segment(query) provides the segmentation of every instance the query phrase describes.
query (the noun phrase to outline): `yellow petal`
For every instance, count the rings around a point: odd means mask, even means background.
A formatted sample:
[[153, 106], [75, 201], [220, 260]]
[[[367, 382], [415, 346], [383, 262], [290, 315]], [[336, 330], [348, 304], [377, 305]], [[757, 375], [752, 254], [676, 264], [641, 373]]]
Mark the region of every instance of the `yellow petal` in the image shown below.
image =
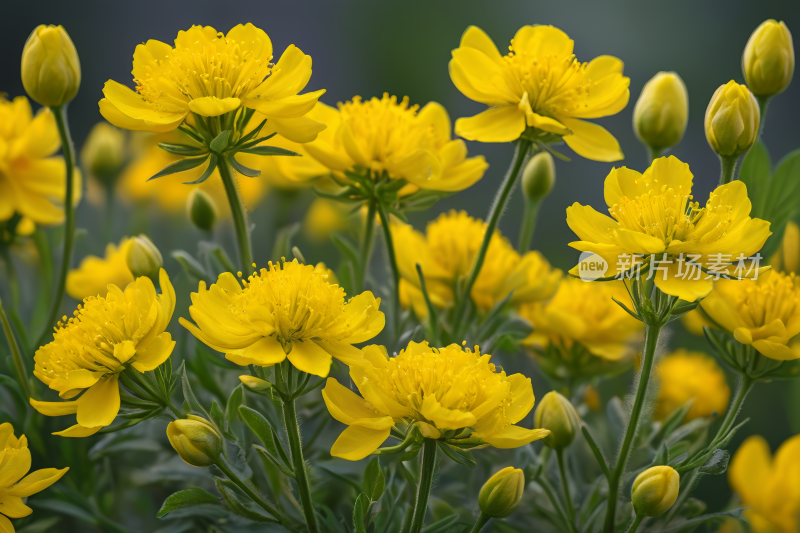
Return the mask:
[[15, 533], [15, 530], [10, 520], [1, 514], [0, 515], [0, 533]]
[[451, 138], [451, 122], [448, 114], [445, 108], [440, 104], [436, 102], [428, 102], [418, 113], [415, 118], [415, 121], [425, 126], [430, 128], [431, 135], [436, 145], [443, 145], [449, 142]]
[[241, 106], [241, 100], [237, 98], [218, 98], [214, 96], [208, 96], [191, 100], [188, 105], [189, 109], [196, 114], [207, 117], [216, 117], [237, 109]]
[[483, 156], [478, 156], [467, 159], [462, 163], [444, 171], [438, 179], [432, 179], [422, 183], [416, 183], [420, 188], [439, 191], [452, 192], [456, 192], [467, 189], [473, 185], [483, 177], [489, 165]]
[[800, 358], [800, 351], [795, 351], [786, 345], [768, 340], [757, 340], [752, 343], [754, 348], [763, 355], [771, 359], [783, 361], [793, 360]]
[[293, 340], [292, 343], [292, 350], [286, 355], [291, 363], [298, 369], [307, 373], [326, 378], [329, 373], [332, 360], [332, 356], [315, 342], [310, 340], [302, 341]]
[[582, 240], [590, 243], [607, 244], [616, 243], [615, 233], [620, 227], [618, 222], [612, 218], [604, 214], [599, 213], [592, 206], [584, 206], [575, 202], [573, 205], [567, 208], [567, 223], [570, 229]]
[[49, 108], [42, 108], [24, 131], [23, 135], [14, 146], [14, 156], [25, 155], [35, 159], [47, 157], [52, 155], [58, 150], [61, 145], [60, 138], [54, 116]]
[[177, 342], [172, 340], [169, 332], [165, 332], [158, 336], [148, 345], [146, 349], [141, 351], [137, 349], [135, 360], [131, 363], [132, 367], [140, 372], [152, 371], [159, 366], [169, 358]]
[[514, 374], [507, 377], [511, 384], [510, 403], [506, 408], [505, 415], [508, 420], [511, 424], [515, 424], [525, 418], [534, 406], [535, 399], [530, 377], [528, 378], [521, 374]]
[[307, 85], [312, 73], [312, 58], [293, 45], [289, 45], [273, 68], [270, 76], [247, 97], [253, 98], [257, 96], [267, 100], [275, 100], [298, 94]]
[[728, 477], [730, 485], [742, 498], [747, 506], [758, 505], [761, 501], [764, 487], [768, 485], [772, 467], [772, 455], [768, 444], [764, 438], [758, 435], [753, 435], [746, 438], [734, 455], [728, 470]]
[[349, 337], [341, 340], [344, 342], [351, 344], [361, 343], [373, 338], [381, 332], [385, 326], [385, 317], [384, 313], [379, 311], [380, 303], [380, 298], [375, 298], [373, 294], [369, 291], [365, 291], [351, 299], [345, 306], [343, 319], [348, 321], [348, 323], [361, 323], [361, 327], [354, 330], [353, 334]]
[[81, 426], [79, 423], [62, 431], [51, 433], [54, 435], [63, 436], [61, 437], [78, 438], [87, 437], [93, 435], [102, 429], [105, 426], [87, 427]]
[[332, 456], [355, 461], [365, 458], [378, 448], [390, 436], [390, 429], [378, 430], [371, 429], [358, 426], [350, 426], [345, 429], [332, 446], [331, 451]]
[[534, 127], [547, 132], [554, 133], [558, 135], [565, 135], [570, 134], [573, 132], [560, 122], [552, 118], [537, 114], [530, 110], [530, 108], [526, 98], [525, 105], [523, 109], [526, 115], [526, 121], [528, 126]]
[[264, 63], [268, 62], [272, 59], [273, 49], [271, 41], [266, 32], [250, 23], [244, 24], [240, 24], [231, 29], [226, 35], [226, 39], [232, 40], [237, 42], [243, 52], [251, 52], [253, 60], [258, 60]]
[[314, 141], [318, 136], [321, 131], [325, 130], [327, 126], [323, 123], [305, 116], [294, 118], [282, 118], [284, 119], [274, 118], [270, 119], [271, 125], [279, 135], [293, 142], [300, 143], [308, 143]]
[[391, 428], [394, 424], [393, 419], [389, 416], [379, 413], [362, 398], [349, 389], [343, 386], [334, 378], [328, 378], [326, 385], [322, 392], [323, 399], [331, 415], [335, 419], [347, 425], [355, 425], [372, 429], [382, 429]]
[[469, 26], [462, 35], [460, 43], [460, 47], [470, 47], [479, 50], [493, 61], [502, 66], [503, 62], [502, 57], [492, 39], [480, 28], [476, 26]]
[[99, 101], [99, 109], [102, 116], [110, 123], [120, 128], [135, 131], [145, 131], [157, 133], [165, 133], [175, 130], [184, 120], [185, 114], [172, 122], [166, 123], [157, 123], [146, 120], [133, 118], [123, 112], [118, 108], [108, 99], [104, 98]]
[[300, 95], [296, 95], [274, 100], [266, 100], [258, 98], [252, 98], [241, 101], [245, 107], [254, 109], [268, 117], [283, 118], [295, 118], [303, 116], [312, 110], [321, 96], [325, 93], [324, 89]]
[[617, 161], [624, 158], [617, 140], [603, 127], [586, 121], [570, 118], [560, 118], [561, 122], [573, 132], [573, 134], [564, 136], [564, 140], [571, 149], [581, 156], [594, 161], [609, 162]]
[[473, 117], [457, 119], [455, 126], [455, 133], [468, 140], [484, 142], [511, 142], [517, 140], [525, 129], [526, 125], [524, 113], [520, 111], [515, 104], [502, 107], [489, 109]]
[[269, 337], [263, 337], [249, 346], [238, 350], [231, 351], [227, 351], [225, 358], [241, 366], [246, 366], [251, 364], [259, 366], [270, 366], [281, 362], [287, 357], [280, 343], [273, 335]]
[[488, 436], [479, 436], [483, 441], [496, 448], [507, 449], [520, 447], [545, 437], [551, 433], [546, 429], [527, 429], [513, 425], [508, 425], [500, 431]]
[[79, 425], [88, 428], [111, 425], [116, 417], [120, 408], [120, 396], [118, 384], [119, 374], [116, 374], [100, 381], [85, 392], [78, 401], [77, 421]]
[[60, 469], [50, 468], [35, 471], [28, 475], [10, 489], [9, 493], [15, 496], [24, 498], [30, 496], [43, 490], [55, 483], [70, 469], [68, 468]]
[[513, 45], [515, 52], [519, 54], [526, 53], [529, 58], [545, 58], [549, 56], [556, 60], [570, 56], [573, 52], [574, 42], [561, 30], [552, 26], [543, 26], [524, 26], [518, 30], [513, 39]]
[[433, 394], [425, 396], [420, 413], [427, 419], [434, 423], [437, 428], [441, 430], [448, 429], [457, 429], [474, 425], [477, 421], [475, 416], [470, 412], [466, 412], [456, 409], [449, 409], [442, 407]]
[[4, 492], [0, 492], [0, 512], [5, 515], [11, 518], [21, 518], [29, 515], [32, 513], [32, 509], [23, 503], [22, 499], [18, 496], [14, 496], [3, 491]]
[[112, 80], [108, 80], [103, 88], [103, 92], [108, 101], [123, 114], [133, 119], [141, 120], [156, 125], [179, 125], [185, 116], [188, 108], [181, 108], [167, 109], [162, 106], [155, 106], [150, 104], [134, 91]]
[[[11, 446], [7, 450], [2, 459], [2, 470], [0, 470], [0, 487], [4, 488], [0, 490], [0, 497], [4, 492], [6, 487], [10, 487], [19, 481], [31, 469], [31, 457], [30, 450], [26, 447], [21, 447]], [[20, 437], [20, 441], [24, 440], [24, 437]], [[0, 509], [3, 509], [1, 505]]]
[[392, 158], [387, 161], [387, 169], [390, 175], [404, 178], [411, 183], [423, 188], [432, 181], [438, 180], [442, 170], [440, 161], [430, 151], [423, 149], [418, 149], [399, 160]]
[[678, 274], [678, 269], [680, 265], [676, 262], [672, 262], [665, 270], [654, 272], [655, 285], [663, 292], [672, 296], [676, 296], [681, 299], [687, 302], [692, 302], [709, 294], [713, 287], [712, 282], [708, 280], [702, 279], [706, 276], [701, 275], [700, 279], [696, 280], [690, 275], [683, 279], [684, 276]]
[[62, 416], [77, 413], [79, 401], [63, 402], [47, 402], [30, 399], [30, 404], [41, 414], [47, 416]]
[[59, 391], [65, 391], [75, 389], [84, 389], [93, 386], [103, 376], [103, 372], [93, 372], [87, 369], [77, 369], [66, 373], [61, 377], [54, 379], [49, 385], [51, 389]]

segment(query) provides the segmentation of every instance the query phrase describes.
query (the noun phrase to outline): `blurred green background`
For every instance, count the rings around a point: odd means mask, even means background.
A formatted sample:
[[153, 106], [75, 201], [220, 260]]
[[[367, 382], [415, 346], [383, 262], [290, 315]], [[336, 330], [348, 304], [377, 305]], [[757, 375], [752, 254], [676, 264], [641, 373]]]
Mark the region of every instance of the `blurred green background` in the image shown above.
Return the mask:
[[[152, 38], [171, 43], [178, 31], [194, 24], [211, 25], [223, 33], [238, 23], [251, 22], [265, 30], [272, 39], [277, 55], [292, 43], [314, 58], [314, 73], [307, 90], [328, 89], [321, 101], [332, 105], [358, 94], [366, 98], [386, 92], [410, 98], [412, 103], [441, 102], [453, 118], [473, 115], [484, 108], [460, 94], [449, 79], [447, 66], [450, 55], [467, 25], [480, 25], [502, 49], [522, 24], [553, 24], [574, 38], [576, 56], [583, 62], [605, 53], [621, 58], [631, 82], [631, 102], [620, 114], [597, 121], [616, 135], [626, 156], [622, 164], [642, 171], [647, 165], [647, 155], [630, 128], [633, 105], [644, 83], [660, 70], [679, 72], [688, 89], [690, 104], [689, 125], [682, 143], [670, 153], [689, 163], [695, 177], [696, 198], [705, 198], [718, 182], [719, 163], [703, 137], [703, 114], [714, 89], [730, 79], [744, 83], [740, 67], [741, 53], [750, 33], [767, 17], [782, 20], [800, 37], [800, 3], [777, 0], [741, 1], [590, 1], [576, 2], [407, 0], [403, 2], [357, 1], [217, 1], [139, 0], [135, 2], [95, 1], [68, 2], [30, 1], [5, 2], [0, 13], [0, 89], [11, 97], [24, 93], [19, 75], [21, 49], [30, 31], [39, 23], [64, 24], [80, 54], [83, 76], [81, 91], [69, 107], [70, 124], [78, 148], [93, 124], [101, 119], [97, 105], [104, 82], [110, 78], [131, 85], [131, 56], [136, 45]], [[572, 163], [557, 162], [557, 186], [542, 208], [533, 244], [560, 268], [570, 268], [578, 254], [566, 245], [574, 239], [565, 222], [565, 208], [576, 201], [604, 211], [602, 187], [611, 165], [583, 160], [563, 145], [561, 151], [573, 158]], [[756, 386], [741, 415], [752, 419], [731, 445], [734, 450], [748, 433], [764, 434], [773, 449], [800, 429], [800, 383], [784, 382]], [[485, 177], [473, 188], [443, 200], [427, 212], [412, 214], [411, 220], [419, 229], [441, 212], [455, 208], [483, 218], [509, 162], [513, 146], [469, 143], [470, 154], [484, 154], [491, 165]], [[788, 90], [771, 102], [763, 137], [775, 162], [800, 144], [800, 79], [796, 78]], [[146, 231], [162, 250], [170, 273], [180, 269], [167, 252], [178, 247], [194, 252], [201, 235], [184, 217], [171, 218], [153, 211], [135, 230]], [[256, 261], [264, 264], [274, 241], [274, 213], [282, 199], [272, 192], [251, 216]], [[78, 226], [89, 232], [78, 241], [75, 262], [88, 253], [101, 254], [105, 246], [100, 226], [103, 214], [84, 201], [78, 209]], [[698, 495], [717, 510], [730, 498], [725, 476], [703, 478]], [[517, 193], [499, 227], [515, 243], [523, 206]], [[706, 350], [705, 340], [687, 335], [676, 322], [667, 341], [670, 347], [685, 346]], [[298, 243], [309, 261], [337, 261], [332, 245], [312, 246], [301, 239]], [[114, 230], [114, 241], [131, 232], [130, 215], [120, 207]], [[629, 377], [611, 382], [602, 390], [603, 398], [624, 393]], [[232, 253], [234, 244], [229, 228], [221, 227], [215, 234]], [[296, 204], [288, 218], [301, 221], [310, 193]], [[36, 289], [35, 277], [23, 277], [23, 294], [32, 295]], [[538, 398], [547, 391], [547, 384], [540, 378], [533, 383]], [[532, 364], [510, 361], [511, 370], [532, 371]], [[0, 286], [3, 297], [9, 291], [4, 279]], [[176, 317], [187, 308], [179, 303]]]

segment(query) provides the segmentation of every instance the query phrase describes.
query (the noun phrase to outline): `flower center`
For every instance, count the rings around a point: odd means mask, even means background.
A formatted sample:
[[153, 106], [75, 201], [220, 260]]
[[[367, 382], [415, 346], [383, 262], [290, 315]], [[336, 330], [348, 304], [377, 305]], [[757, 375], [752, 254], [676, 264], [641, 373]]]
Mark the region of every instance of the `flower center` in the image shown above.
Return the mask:
[[769, 273], [769, 279], [764, 283], [751, 282], [738, 304], [741, 314], [749, 317], [754, 327], [770, 324], [777, 319], [782, 321], [784, 325], [788, 324], [791, 317], [795, 314], [800, 298], [800, 282], [794, 273], [786, 274], [774, 271]]
[[609, 212], [613, 218], [617, 220], [622, 228], [655, 237], [663, 241], [667, 245], [673, 240], [684, 240], [694, 226], [703, 216], [705, 211], [699, 208], [699, 203], [689, 201], [693, 198], [688, 191], [676, 190], [663, 184], [660, 190], [653, 190], [631, 199], [625, 196], [621, 198], [619, 203], [615, 204], [609, 208]]

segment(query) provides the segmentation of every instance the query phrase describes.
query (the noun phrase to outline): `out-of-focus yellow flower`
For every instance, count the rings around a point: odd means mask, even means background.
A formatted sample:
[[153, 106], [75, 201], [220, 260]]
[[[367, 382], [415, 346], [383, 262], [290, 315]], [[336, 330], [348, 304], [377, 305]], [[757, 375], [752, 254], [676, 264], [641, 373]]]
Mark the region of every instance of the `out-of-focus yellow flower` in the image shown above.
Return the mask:
[[728, 470], [729, 484], [740, 497], [744, 507], [749, 507], [743, 512], [753, 533], [796, 533], [800, 527], [800, 434], [785, 441], [778, 449], [773, 458], [769, 445], [764, 438], [758, 435], [752, 435], [745, 440], [734, 455]]
[[81, 80], [81, 69], [77, 51], [71, 39], [62, 26], [39, 25], [31, 33], [24, 46], [21, 64], [21, 76], [24, 88], [32, 99], [44, 106], [54, 107], [63, 105], [72, 100], [78, 92]]
[[731, 79], [727, 84], [720, 86], [711, 98], [705, 116], [705, 132], [708, 143], [718, 155], [726, 157], [737, 157], [749, 150], [755, 142], [759, 131], [760, 117], [759, 105], [747, 86], [738, 84]]
[[633, 118], [634, 131], [641, 142], [655, 150], [661, 150], [675, 146], [682, 140], [688, 121], [688, 95], [686, 87], [680, 76], [674, 72], [659, 72], [646, 83], [634, 107]]
[[192, 466], [205, 467], [215, 464], [222, 450], [222, 439], [216, 428], [208, 421], [199, 416], [189, 415], [187, 419], [180, 419], [170, 422], [166, 431], [168, 439], [175, 450], [184, 461]]
[[204, 281], [200, 282], [198, 292], [191, 294], [193, 305], [188, 309], [196, 325], [181, 317], [179, 322], [209, 347], [226, 354], [226, 359], [243, 366], [249, 365], [270, 366], [288, 359], [298, 370], [323, 377], [328, 376], [333, 356], [349, 365], [364, 364], [360, 350], [352, 345], [370, 340], [381, 331], [385, 324], [384, 314], [379, 311], [380, 300], [367, 291], [346, 301], [344, 289], [330, 282], [325, 266], [301, 265], [296, 260], [280, 264], [269, 263], [269, 269], [263, 268], [241, 284], [233, 274], [224, 272], [208, 290]]
[[14, 435], [14, 429], [10, 423], [2, 423], [0, 427], [0, 530], [4, 533], [14, 533], [15, 529], [8, 518], [21, 518], [32, 514], [32, 509], [26, 505], [23, 499], [44, 490], [59, 480], [69, 469], [68, 467], [60, 470], [53, 468], [41, 469], [27, 475], [31, 467], [31, 454], [27, 446], [27, 438], [22, 434], [18, 440]]
[[303, 229], [312, 241], [319, 243], [328, 241], [333, 233], [347, 228], [350, 224], [348, 220], [347, 210], [341, 203], [323, 198], [317, 198], [310, 205], [305, 215], [303, 222]]
[[685, 314], [680, 317], [680, 320], [684, 327], [691, 333], [695, 335], [702, 336], [704, 335], [704, 327], [713, 327], [713, 323], [707, 319], [701, 310], [697, 309]]
[[81, 262], [78, 268], [69, 271], [66, 282], [66, 291], [68, 295], [77, 300], [82, 300], [93, 295], [104, 299], [108, 292], [108, 286], [125, 287], [130, 283], [134, 281], [134, 277], [127, 265], [126, 258], [127, 252], [132, 240], [124, 236], [117, 247], [111, 242], [106, 247], [104, 258], [91, 255], [85, 257]]
[[614, 303], [612, 297], [630, 306], [630, 297], [621, 282], [587, 282], [569, 277], [562, 280], [554, 296], [549, 301], [522, 305], [518, 309], [519, 315], [530, 322], [535, 331], [523, 342], [527, 345], [543, 349], [551, 343], [570, 349], [577, 342], [594, 355], [609, 361], [622, 361], [632, 356], [641, 337], [643, 325]]
[[[488, 166], [483, 156], [468, 158], [466, 144], [461, 140], [452, 140], [450, 119], [445, 109], [438, 103], [430, 102], [421, 109], [416, 105], [410, 106], [408, 97], [399, 102], [396, 97], [385, 94], [380, 98], [374, 97], [366, 102], [359, 97], [338, 105], [338, 109], [319, 103], [313, 111], [314, 117], [329, 126], [314, 141], [303, 146], [307, 153], [330, 171], [339, 172], [351, 171], [359, 173], [369, 172], [371, 178], [380, 178], [385, 171], [391, 179], [403, 179], [422, 189], [453, 192], [468, 188], [482, 177]], [[288, 164], [300, 164], [298, 160]]]
[[550, 435], [544, 438], [543, 442], [546, 446], [558, 450], [568, 447], [580, 431], [581, 423], [579, 415], [568, 399], [556, 391], [549, 391], [542, 399], [534, 414], [534, 427], [550, 430]]
[[638, 475], [634, 481], [631, 494], [632, 504], [637, 515], [651, 517], [659, 516], [671, 508], [677, 500], [679, 492], [680, 474], [670, 466], [656, 466], [647, 469]]
[[784, 361], [800, 358], [800, 348], [793, 338], [800, 333], [800, 280], [793, 273], [787, 274], [771, 270], [752, 280], [720, 280], [715, 282], [714, 289], [700, 304], [704, 312], [718, 325], [734, 335], [735, 339], [742, 344], [751, 345], [761, 354], [771, 359]]
[[[416, 267], [417, 262], [421, 265], [429, 295], [434, 305], [445, 308], [454, 302], [453, 286], [457, 280], [468, 275], [482, 242], [486, 229], [486, 222], [471, 217], [464, 211], [451, 210], [428, 224], [424, 235], [405, 224], [393, 224], [392, 231], [399, 270], [402, 278], [401, 296], [421, 318], [427, 317], [427, 313]], [[551, 267], [547, 261], [539, 252], [533, 251], [521, 256], [498, 231], [492, 237], [483, 267], [471, 291], [472, 300], [481, 310], [488, 310], [514, 290], [512, 302], [516, 303], [540, 301], [554, 295], [563, 272]]]
[[100, 112], [109, 122], [123, 129], [166, 132], [176, 129], [190, 113], [205, 117], [216, 117], [244, 108], [254, 109], [265, 116], [280, 135], [298, 142], [307, 142], [314, 139], [325, 126], [305, 116], [314, 106], [324, 90], [300, 94], [310, 80], [312, 59], [293, 45], [289, 46], [278, 61], [273, 65], [273, 44], [265, 32], [249, 23], [235, 26], [224, 36], [212, 27], [193, 26], [188, 30], [179, 32], [173, 47], [156, 39], [137, 46], [133, 58], [133, 73], [136, 92], [112, 80], [107, 81], [103, 90], [105, 97], [99, 102]]
[[329, 378], [322, 394], [329, 411], [334, 418], [348, 426], [330, 449], [333, 456], [351, 460], [362, 459], [378, 448], [390, 434], [390, 430], [396, 423], [417, 424], [425, 438], [446, 439], [451, 434], [458, 438], [462, 429], [471, 428], [468, 436], [471, 442], [480, 442], [498, 448], [516, 448], [547, 436], [550, 432], [545, 429], [528, 429], [515, 425], [526, 417], [534, 405], [534, 396], [530, 379], [518, 373], [507, 377], [504, 371], [498, 372], [489, 355], [481, 355], [477, 346], [475, 352], [455, 344], [439, 349], [429, 347], [427, 343], [411, 343], [395, 357], [388, 358], [384, 348], [375, 345], [364, 348], [363, 355], [370, 365], [350, 367], [350, 376], [362, 396], [356, 394], [333, 378]]
[[692, 406], [686, 416], [685, 421], [708, 416], [714, 413], [721, 415], [727, 408], [730, 397], [730, 389], [726, 381], [725, 374], [714, 359], [700, 352], [691, 352], [680, 349], [658, 360], [656, 370], [660, 383], [654, 418], [659, 421], [664, 419], [689, 400], [693, 400]]
[[786, 225], [780, 247], [770, 259], [770, 264], [774, 270], [785, 272], [792, 272], [800, 276], [800, 228], [794, 221], [789, 221]]
[[[61, 223], [64, 219], [63, 204], [65, 197], [65, 163], [62, 157], [50, 157], [59, 150], [61, 143], [54, 116], [49, 109], [42, 109], [34, 116], [28, 99], [20, 96], [10, 101], [0, 94], [0, 221], [9, 220], [16, 212], [37, 224], [50, 225]], [[79, 202], [81, 194], [81, 175], [76, 168], [74, 202]]]
[[[743, 267], [744, 260], [757, 252], [771, 233], [767, 221], [749, 218], [751, 207], [745, 184], [739, 180], [717, 187], [703, 207], [692, 201], [692, 175], [688, 165], [671, 156], [656, 159], [643, 174], [624, 167], [613, 169], [606, 179], [604, 187], [605, 200], [612, 218], [597, 212], [591, 207], [575, 203], [567, 209], [567, 223], [581, 240], [569, 245], [583, 252], [593, 252], [605, 260], [609, 269], [607, 276], [628, 272], [637, 262], [631, 257], [638, 253], [646, 262], [653, 255], [658, 265], [649, 264], [641, 275], [652, 275], [656, 286], [664, 293], [691, 302], [708, 294], [712, 288], [712, 276], [700, 271], [700, 267], [716, 272], [737, 276], [757, 274], [758, 268]], [[576, 276], [580, 273], [577, 266], [570, 272]]]
[[58, 391], [61, 398], [68, 400], [80, 395], [77, 400], [64, 402], [47, 402], [30, 399], [31, 405], [44, 416], [59, 416], [77, 414], [77, 424], [54, 434], [66, 437], [84, 437], [92, 435], [115, 420], [120, 408], [119, 375], [129, 366], [141, 373], [155, 369], [169, 357], [175, 344], [166, 328], [172, 316], [176, 302], [175, 291], [164, 269], [159, 273], [162, 294], [158, 295], [152, 281], [146, 277], [138, 278], [123, 290], [115, 285], [109, 285], [106, 297], [87, 297], [68, 321], [63, 317], [54, 335], [54, 341], [36, 350], [34, 375], [53, 390]]
[[126, 154], [125, 148], [126, 138], [124, 132], [112, 126], [106, 122], [98, 122], [91, 130], [81, 150], [81, 161], [84, 169], [92, 177], [106, 183], [110, 180], [114, 179], [125, 163]]
[[463, 33], [459, 48], [453, 50], [449, 68], [451, 79], [459, 90], [470, 99], [487, 104], [491, 108], [473, 117], [457, 119], [455, 128], [456, 134], [470, 140], [485, 142], [515, 142], [528, 127], [561, 136], [576, 153], [588, 159], [608, 162], [622, 159], [623, 155], [616, 139], [605, 128], [580, 119], [597, 118], [613, 115], [621, 111], [629, 100], [629, 78], [622, 76], [623, 62], [613, 56], [600, 56], [588, 63], [579, 62], [573, 53], [574, 42], [561, 30], [551, 26], [523, 26], [512, 39], [509, 54], [502, 57], [489, 35], [473, 25]]
[[480, 510], [485, 514], [493, 518], [504, 518], [512, 513], [520, 502], [525, 487], [524, 472], [520, 469], [506, 467], [495, 473], [482, 487], [478, 496]]
[[749, 88], [755, 96], [768, 97], [776, 95], [784, 91], [790, 83], [793, 76], [795, 64], [795, 57], [791, 33], [785, 23], [769, 19], [762, 23], [751, 35], [746, 45], [742, 58], [742, 70], [745, 76]]

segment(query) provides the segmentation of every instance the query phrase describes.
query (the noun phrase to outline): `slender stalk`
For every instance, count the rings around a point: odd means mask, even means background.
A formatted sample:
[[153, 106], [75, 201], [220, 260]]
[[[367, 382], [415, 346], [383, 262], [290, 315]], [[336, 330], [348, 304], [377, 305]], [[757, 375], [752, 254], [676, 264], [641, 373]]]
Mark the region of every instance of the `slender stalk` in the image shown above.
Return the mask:
[[360, 294], [364, 289], [364, 285], [370, 261], [372, 250], [372, 245], [377, 205], [377, 200], [371, 199], [368, 203], [368, 210], [366, 218], [359, 262], [356, 283], [355, 292]]
[[317, 533], [318, 529], [312, 501], [308, 476], [302, 450], [301, 435], [296, 412], [295, 399], [292, 397], [287, 397], [283, 399], [283, 411], [290, 450], [291, 458], [296, 476], [296, 480], [306, 523], [310, 533]]
[[763, 133], [765, 121], [765, 117], [767, 112], [770, 97], [756, 96], [757, 101], [759, 106], [760, 116], [758, 137], [760, 138]]
[[482, 511], [470, 533], [479, 533], [483, 526], [487, 524], [491, 518]]
[[720, 156], [721, 169], [720, 186], [729, 183], [737, 178], [739, 157]]
[[512, 164], [491, 206], [487, 222], [486, 230], [483, 241], [473, 264], [469, 275], [461, 293], [454, 315], [453, 331], [457, 332], [469, 301], [472, 287], [475, 283], [483, 265], [490, 242], [502, 214], [505, 209], [508, 199], [515, 186], [528, 155], [531, 144], [529, 140], [520, 138], [517, 142]]
[[436, 455], [438, 450], [436, 441], [432, 439], [425, 439], [421, 452], [421, 462], [419, 482], [410, 529], [408, 533], [418, 533], [422, 531], [433, 480], [435, 475], [436, 461]]
[[159, 401], [172, 412], [173, 415], [178, 419], [184, 418], [184, 414], [173, 405], [170, 398], [163, 396], [157, 392], [146, 378], [144, 374], [135, 369], [131, 369], [127, 374], [137, 384], [155, 400]]
[[518, 253], [523, 254], [529, 251], [536, 224], [540, 203], [525, 198], [524, 203], [524, 213], [520, 233], [518, 245]]
[[217, 462], [216, 466], [234, 483], [246, 494], [249, 496], [251, 500], [268, 513], [278, 519], [283, 524], [293, 530], [288, 524], [285, 518], [270, 503], [263, 499], [251, 485], [242, 480], [237, 476], [233, 472], [221, 457]]
[[[565, 524], [569, 533], [576, 533], [575, 527], [572, 521], [570, 521], [568, 516], [559, 503], [555, 495], [555, 491], [547, 479], [546, 475], [543, 473], [536, 481], [541, 486], [552, 505], [561, 519]], [[546, 463], [546, 460], [541, 462]], [[549, 451], [549, 448], [545, 449]]]
[[653, 147], [652, 146], [648, 146], [648, 155], [650, 162], [660, 157], [662, 153], [662, 149]]
[[27, 373], [23, 359], [18, 345], [7, 317], [1, 299], [0, 302], [0, 321], [7, 340], [18, 376], [18, 381], [23, 392], [29, 399], [31, 396], [31, 391], [27, 379]]
[[634, 520], [631, 524], [626, 530], [626, 533], [635, 533], [635, 532], [638, 528], [644, 519], [646, 517], [643, 515], [636, 515]]
[[7, 272], [12, 298], [12, 309], [19, 309], [20, 299], [19, 280], [14, 266], [12, 257], [7, 246], [0, 246], [0, 256], [5, 264]]
[[390, 225], [389, 217], [384, 206], [380, 202], [376, 202], [377, 208], [381, 221], [381, 225], [383, 230], [385, 243], [393, 278], [393, 308], [393, 334], [396, 339], [399, 335], [400, 303], [400, 294], [399, 290], [400, 280], [400, 274], [397, 262]]
[[712, 443], [715, 443], [722, 439], [734, 424], [743, 404], [744, 400], [751, 390], [755, 383], [753, 379], [742, 373], [741, 380], [742, 380], [724, 420], [717, 433]]
[[47, 320], [44, 325], [44, 330], [39, 336], [36, 346], [42, 345], [51, 327], [57, 322], [58, 315], [65, 291], [66, 280], [71, 260], [74, 243], [75, 225], [75, 206], [73, 200], [74, 196], [75, 151], [68, 124], [65, 105], [51, 108], [57, 124], [61, 141], [66, 170], [66, 181], [64, 207], [65, 216], [63, 253], [56, 290], [54, 294]]
[[229, 165], [223, 156], [221, 157], [218, 166], [228, 199], [236, 232], [239, 256], [240, 256], [240, 266], [245, 276], [248, 276], [254, 272], [252, 251], [246, 209], [239, 193], [238, 188], [230, 169]]
[[630, 452], [646, 397], [647, 389], [659, 336], [662, 326], [661, 324], [646, 324], [645, 342], [642, 369], [632, 411], [626, 430], [622, 446], [619, 453], [616, 466], [612, 472], [609, 481], [608, 503], [604, 528], [604, 533], [614, 533], [616, 507], [620, 483]]
[[557, 462], [560, 475], [562, 482], [562, 488], [570, 522], [574, 524], [575, 520], [575, 510], [570, 491], [568, 478], [567, 476], [563, 454], [563, 449], [557, 449], [556, 452]]
[[112, 180], [108, 180], [105, 184], [106, 199], [105, 212], [105, 226], [106, 240], [109, 242], [113, 241], [114, 237], [114, 207], [115, 189], [114, 184], [116, 177]]

